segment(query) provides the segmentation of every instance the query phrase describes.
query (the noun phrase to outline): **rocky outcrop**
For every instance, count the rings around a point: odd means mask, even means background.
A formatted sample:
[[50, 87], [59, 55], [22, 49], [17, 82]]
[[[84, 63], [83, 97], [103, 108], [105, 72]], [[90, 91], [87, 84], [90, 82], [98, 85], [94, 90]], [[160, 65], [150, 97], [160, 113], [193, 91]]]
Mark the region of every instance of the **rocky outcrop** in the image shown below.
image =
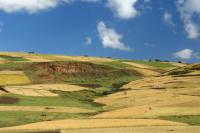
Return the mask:
[[34, 64], [34, 68], [41, 69], [42, 69], [47, 72], [52, 73], [71, 74], [96, 74], [109, 73], [116, 70], [109, 67], [105, 67], [103, 66], [90, 63], [72, 62], [43, 62], [45, 63], [40, 63]]

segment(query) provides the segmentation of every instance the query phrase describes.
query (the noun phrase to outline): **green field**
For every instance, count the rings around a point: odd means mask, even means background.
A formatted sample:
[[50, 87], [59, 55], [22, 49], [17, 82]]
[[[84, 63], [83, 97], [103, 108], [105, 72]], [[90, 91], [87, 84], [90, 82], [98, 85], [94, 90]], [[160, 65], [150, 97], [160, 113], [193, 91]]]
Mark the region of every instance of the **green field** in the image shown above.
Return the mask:
[[27, 59], [20, 57], [16, 57], [5, 55], [0, 55], [0, 58], [7, 59], [5, 60], [12, 61], [29, 61]]
[[57, 97], [42, 97], [26, 96], [11, 94], [6, 94], [2, 96], [0, 96], [0, 98], [3, 97], [14, 98], [19, 99], [19, 101], [15, 103], [12, 104], [8, 103], [5, 104], [1, 103], [0, 106], [2, 105], [13, 106], [11, 105], [20, 106], [58, 106], [73, 107], [77, 107], [89, 109], [95, 110], [99, 110], [102, 105], [94, 102], [93, 103], [93, 99], [96, 97], [94, 92], [90, 91], [86, 91], [70, 92], [54, 91], [59, 94], [61, 95]]
[[43, 121], [48, 121], [64, 119], [71, 118], [79, 118], [89, 116], [89, 114], [79, 114], [61, 113], [57, 113], [41, 112], [37, 112], [19, 111], [9, 111], [3, 112], [5, 111], [0, 111], [0, 128], [3, 127], [13, 126], [26, 124], [31, 123]]

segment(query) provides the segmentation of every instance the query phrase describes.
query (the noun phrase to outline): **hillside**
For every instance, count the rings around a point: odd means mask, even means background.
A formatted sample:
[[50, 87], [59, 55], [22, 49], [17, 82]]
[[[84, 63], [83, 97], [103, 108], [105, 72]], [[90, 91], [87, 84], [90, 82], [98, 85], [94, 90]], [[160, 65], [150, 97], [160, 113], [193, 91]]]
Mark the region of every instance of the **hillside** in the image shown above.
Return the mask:
[[[93, 130], [100, 132], [106, 128], [113, 131], [120, 127], [123, 131], [131, 132], [133, 127], [137, 127], [137, 130], [143, 133], [144, 129], [154, 132], [157, 128], [158, 131], [168, 130], [165, 128], [168, 127], [176, 133], [187, 133], [187, 128], [195, 131], [199, 131], [200, 119], [200, 66], [198, 63], [190, 65], [180, 63], [153, 61], [145, 61], [129, 60], [105, 58], [91, 57], [55, 55], [49, 55], [29, 53], [14, 53], [2, 52], [0, 56], [0, 132], [16, 133], [21, 132], [27, 133], [27, 130], [31, 130], [28, 133], [37, 133], [36, 130], [48, 130], [53, 131], [56, 129], [55, 133], [79, 132], [81, 127], [84, 131], [80, 132], [89, 132]], [[72, 132], [70, 129], [74, 129]]]

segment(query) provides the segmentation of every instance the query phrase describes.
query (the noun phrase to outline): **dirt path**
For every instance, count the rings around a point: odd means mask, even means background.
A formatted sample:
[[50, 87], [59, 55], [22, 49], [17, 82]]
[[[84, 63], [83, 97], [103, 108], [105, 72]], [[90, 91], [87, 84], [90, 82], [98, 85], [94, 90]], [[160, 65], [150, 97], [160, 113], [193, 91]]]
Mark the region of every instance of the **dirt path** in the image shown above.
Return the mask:
[[0, 128], [0, 131], [11, 130], [47, 130], [66, 129], [71, 129], [90, 128], [102, 128], [121, 127], [142, 126], [185, 126], [188, 124], [182, 123], [174, 122], [162, 120], [150, 119], [68, 119], [66, 120], [59, 120], [55, 121], [41, 122], [30, 124], [12, 127], [2, 128]]
[[79, 108], [73, 107], [50, 107], [34, 106], [0, 106], [0, 111], [27, 111], [42, 112], [51, 112], [66, 113], [93, 113], [96, 111], [92, 110]]

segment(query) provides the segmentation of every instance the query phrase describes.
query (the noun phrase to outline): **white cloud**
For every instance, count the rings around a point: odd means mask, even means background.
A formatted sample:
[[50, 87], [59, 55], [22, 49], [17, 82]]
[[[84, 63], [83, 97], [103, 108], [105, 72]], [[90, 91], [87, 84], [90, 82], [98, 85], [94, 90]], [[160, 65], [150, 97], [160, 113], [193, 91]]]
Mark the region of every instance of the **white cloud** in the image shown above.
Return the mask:
[[88, 37], [85, 38], [85, 44], [87, 45], [91, 45], [92, 43], [92, 38], [88, 36]]
[[176, 4], [181, 15], [181, 19], [183, 20], [185, 31], [187, 32], [188, 36], [188, 38], [193, 39], [195, 39], [199, 37], [200, 36], [200, 32], [199, 25], [194, 22], [193, 19], [195, 15], [200, 15], [200, 0], [178, 0], [176, 3]]
[[165, 12], [163, 16], [163, 19], [166, 24], [174, 26], [172, 25], [174, 25], [173, 18], [172, 14], [168, 12]]
[[107, 0], [107, 7], [108, 7], [114, 12], [115, 16], [116, 16], [121, 19], [130, 19], [136, 17], [138, 15], [138, 11], [136, 10], [135, 5], [136, 4], [138, 0]]
[[185, 29], [188, 34], [188, 38], [194, 39], [198, 38], [200, 33], [199, 32], [199, 26], [197, 24], [191, 23], [186, 23], [185, 25]]
[[132, 51], [131, 50], [129, 47], [125, 46], [125, 45], [122, 41], [121, 43], [121, 39], [124, 37], [122, 35], [117, 33], [115, 30], [116, 29], [110, 28], [108, 28], [102, 20], [101, 22], [99, 22], [97, 27], [100, 39], [101, 39], [102, 43], [104, 48], [110, 48], [122, 50], [128, 51]]
[[185, 59], [191, 59], [195, 54], [193, 50], [189, 49], [186, 49], [179, 51], [174, 54], [174, 55], [176, 58]]
[[[21, 11], [26, 11], [30, 13], [34, 13], [42, 10], [46, 10], [50, 8], [54, 8], [60, 1], [61, 0], [0, 0], [0, 10], [2, 10], [8, 13], [11, 13]], [[69, 0], [65, 0], [65, 2], [69, 2]]]
[[11, 13], [16, 12], [25, 11], [31, 14], [34, 13], [41, 11], [46, 10], [53, 8], [54, 8], [61, 3], [65, 3], [69, 4], [69, 3], [81, 1], [84, 2], [97, 2], [100, 0], [0, 0], [0, 10], [1, 10], [7, 13]]

